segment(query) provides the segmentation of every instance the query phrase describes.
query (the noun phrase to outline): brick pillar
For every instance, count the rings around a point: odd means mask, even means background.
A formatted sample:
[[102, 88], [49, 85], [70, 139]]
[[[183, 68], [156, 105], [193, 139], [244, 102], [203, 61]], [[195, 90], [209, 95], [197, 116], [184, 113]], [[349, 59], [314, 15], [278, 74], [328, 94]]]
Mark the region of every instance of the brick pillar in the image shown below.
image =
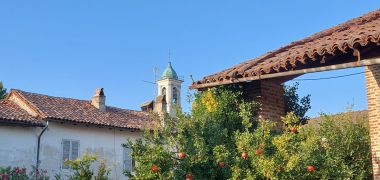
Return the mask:
[[282, 126], [281, 116], [282, 118], [285, 114], [284, 93], [283, 85], [281, 81], [274, 79], [264, 79], [266, 80], [255, 81], [248, 83], [244, 84], [244, 89], [245, 97], [250, 100], [254, 100], [260, 103], [260, 107], [259, 116], [260, 119], [271, 120], [278, 122], [278, 127]]
[[371, 144], [372, 160], [374, 179], [376, 180], [380, 180], [380, 65], [365, 66], [366, 85], [368, 105], [369, 124]]

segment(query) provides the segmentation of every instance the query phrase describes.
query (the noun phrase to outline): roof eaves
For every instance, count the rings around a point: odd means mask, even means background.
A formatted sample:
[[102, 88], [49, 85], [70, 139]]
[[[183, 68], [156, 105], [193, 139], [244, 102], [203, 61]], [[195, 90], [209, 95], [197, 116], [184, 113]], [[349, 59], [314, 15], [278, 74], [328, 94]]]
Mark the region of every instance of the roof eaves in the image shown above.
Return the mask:
[[101, 123], [89, 122], [78, 120], [73, 120], [60, 118], [48, 117], [43, 119], [46, 121], [50, 121], [63, 122], [68, 122], [76, 124], [91, 125], [104, 127], [111, 128], [127, 129], [132, 130], [143, 130], [144, 128], [139, 127], [135, 127], [129, 126], [131, 127], [125, 126], [120, 126], [108, 124]]
[[42, 127], [45, 125], [41, 122], [31, 122], [27, 120], [17, 119], [18, 120], [12, 119], [10, 119], [0, 118], [0, 123], [3, 124], [16, 125], [29, 126], [33, 126]]

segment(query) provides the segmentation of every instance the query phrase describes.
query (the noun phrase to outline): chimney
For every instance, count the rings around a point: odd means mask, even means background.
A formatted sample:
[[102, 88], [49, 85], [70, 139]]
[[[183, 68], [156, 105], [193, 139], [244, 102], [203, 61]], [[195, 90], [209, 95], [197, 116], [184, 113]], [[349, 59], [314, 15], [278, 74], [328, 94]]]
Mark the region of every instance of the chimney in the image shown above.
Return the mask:
[[92, 96], [91, 104], [95, 107], [101, 111], [106, 111], [106, 107], [105, 103], [106, 97], [104, 94], [103, 88], [97, 88], [93, 97]]

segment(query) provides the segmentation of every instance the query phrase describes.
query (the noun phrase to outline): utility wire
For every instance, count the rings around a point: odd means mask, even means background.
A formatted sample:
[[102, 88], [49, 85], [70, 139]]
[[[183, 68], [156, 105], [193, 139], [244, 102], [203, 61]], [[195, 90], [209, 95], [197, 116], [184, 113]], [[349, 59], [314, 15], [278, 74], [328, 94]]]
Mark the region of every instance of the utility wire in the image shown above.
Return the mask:
[[357, 75], [366, 73], [364, 72], [357, 72], [359, 73], [355, 73], [343, 75], [330, 77], [319, 78], [311, 79], [295, 79], [290, 81], [309, 81], [322, 80], [333, 79], [345, 77]]

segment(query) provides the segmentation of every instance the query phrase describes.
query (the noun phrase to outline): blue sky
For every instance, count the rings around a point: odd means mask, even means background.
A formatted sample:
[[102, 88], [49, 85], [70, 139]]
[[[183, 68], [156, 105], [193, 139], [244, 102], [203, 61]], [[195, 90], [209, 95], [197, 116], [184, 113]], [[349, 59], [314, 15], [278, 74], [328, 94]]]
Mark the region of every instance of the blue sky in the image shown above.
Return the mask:
[[[162, 72], [169, 60], [168, 55], [170, 49], [173, 65], [179, 74], [186, 78], [182, 89], [184, 98], [191, 80], [188, 75], [192, 74], [197, 79], [259, 55], [309, 35], [380, 7], [380, 1], [330, 0], [306, 1], [302, 0], [286, 1], [203, 1], [182, 1], [174, 0], [151, 1], [139, 0], [129, 1], [125, 0], [119, 1], [72, 0], [58, 1], [25, 1], [14, 0], [0, 2], [0, 78], [7, 88], [14, 88], [51, 95], [84, 99], [90, 99], [96, 87], [104, 87], [107, 97], [107, 104], [130, 109], [138, 109], [141, 103], [153, 98], [153, 86], [140, 80], [153, 81], [153, 67], [158, 66]], [[312, 94], [312, 109], [308, 115], [314, 116], [323, 111], [332, 113], [342, 111], [350, 104], [355, 104], [354, 109], [366, 109], [366, 100], [364, 74], [339, 79], [318, 81], [300, 81], [300, 94]], [[329, 77], [363, 71], [363, 68], [304, 75], [299, 78]], [[183, 99], [183, 105], [186, 109], [189, 107]]]

